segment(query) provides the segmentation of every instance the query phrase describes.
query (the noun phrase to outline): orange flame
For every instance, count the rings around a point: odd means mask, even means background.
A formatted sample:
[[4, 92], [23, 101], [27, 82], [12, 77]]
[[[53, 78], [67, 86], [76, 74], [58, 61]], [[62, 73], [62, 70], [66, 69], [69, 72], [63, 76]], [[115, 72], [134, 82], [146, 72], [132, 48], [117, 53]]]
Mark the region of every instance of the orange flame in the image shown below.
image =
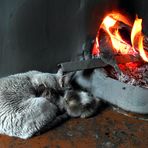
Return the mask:
[[[109, 35], [111, 39], [112, 44], [115, 50], [115, 51], [119, 52], [123, 54], [128, 54], [130, 52], [131, 46], [124, 41], [120, 35], [117, 28], [114, 32], [113, 34], [110, 30], [110, 29], [115, 26], [115, 25], [117, 22], [117, 20], [116, 20], [110, 16], [107, 16], [103, 21], [100, 27], [101, 28], [103, 28]], [[127, 23], [128, 21], [124, 19], [123, 21]]]
[[117, 21], [123, 22], [125, 24], [129, 26], [133, 26], [132, 25], [129, 19], [127, 19], [129, 18], [125, 16], [120, 13], [116, 12], [113, 13], [111, 13], [107, 15], [113, 18]]
[[[143, 45], [143, 37], [144, 39], [142, 32], [142, 19], [139, 19], [137, 16], [136, 19], [135, 19], [131, 34], [131, 40], [133, 47], [139, 51], [140, 55], [144, 61], [148, 62], [148, 56], [144, 50]], [[137, 44], [137, 48], [136, 46]]]
[[[111, 13], [107, 15], [102, 22], [99, 29], [100, 31], [100, 27], [102, 29], [110, 36], [112, 45], [114, 49], [113, 50], [117, 53], [126, 54], [130, 54], [134, 55], [139, 53], [140, 57], [141, 56], [144, 61], [148, 62], [148, 56], [143, 47], [143, 39], [144, 37], [142, 33], [142, 19], [139, 19], [137, 16], [132, 27], [131, 23], [128, 19], [128, 18], [123, 15], [119, 13]], [[120, 28], [120, 24], [122, 23], [126, 25], [130, 28], [132, 28], [131, 33], [131, 45], [125, 41], [123, 39], [118, 29]], [[95, 55], [99, 54], [100, 50], [99, 49], [99, 30], [98, 33], [96, 37], [96, 39], [93, 50], [93, 54]]]

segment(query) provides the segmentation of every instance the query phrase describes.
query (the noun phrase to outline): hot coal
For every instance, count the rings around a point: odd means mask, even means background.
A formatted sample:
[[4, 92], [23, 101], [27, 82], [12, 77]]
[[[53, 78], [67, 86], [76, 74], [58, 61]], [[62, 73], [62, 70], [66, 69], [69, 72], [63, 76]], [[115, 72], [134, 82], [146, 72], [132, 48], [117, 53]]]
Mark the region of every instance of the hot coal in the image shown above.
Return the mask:
[[125, 65], [119, 64], [119, 66], [122, 72], [121, 74], [117, 73], [116, 72], [112, 67], [106, 69], [107, 73], [108, 71], [108, 76], [110, 76], [112, 78], [119, 80], [121, 82], [131, 85], [143, 87], [148, 88], [148, 64], [141, 65], [141, 63], [134, 63], [130, 62], [132, 63], [123, 64]]

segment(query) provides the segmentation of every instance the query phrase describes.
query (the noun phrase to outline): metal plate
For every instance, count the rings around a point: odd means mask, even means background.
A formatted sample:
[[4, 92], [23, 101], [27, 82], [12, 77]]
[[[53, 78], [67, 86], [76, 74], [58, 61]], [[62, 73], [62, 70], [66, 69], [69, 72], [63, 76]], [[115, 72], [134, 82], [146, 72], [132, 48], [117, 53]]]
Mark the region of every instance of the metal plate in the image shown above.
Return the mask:
[[119, 107], [127, 111], [128, 111], [141, 114], [148, 114], [148, 89], [136, 86], [129, 85], [118, 81], [109, 77], [108, 78], [104, 72], [100, 69], [95, 69], [94, 71], [89, 78], [85, 78], [83, 75], [83, 72], [78, 71], [74, 79], [79, 85], [88, 90], [96, 97], [103, 99], [103, 100]]

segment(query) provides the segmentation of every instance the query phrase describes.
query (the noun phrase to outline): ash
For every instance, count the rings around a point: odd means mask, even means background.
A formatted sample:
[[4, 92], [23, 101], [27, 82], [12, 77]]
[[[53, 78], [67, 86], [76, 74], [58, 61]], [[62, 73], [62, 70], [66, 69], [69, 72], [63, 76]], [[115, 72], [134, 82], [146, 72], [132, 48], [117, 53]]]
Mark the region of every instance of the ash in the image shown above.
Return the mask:
[[142, 65], [138, 63], [128, 63], [124, 65], [121, 65], [120, 63], [119, 67], [122, 72], [120, 73], [122, 74], [118, 74], [114, 69], [110, 67], [111, 68], [106, 68], [106, 72], [107, 71], [109, 76], [120, 81], [121, 82], [131, 85], [143, 87], [148, 88], [148, 64], [144, 64]]

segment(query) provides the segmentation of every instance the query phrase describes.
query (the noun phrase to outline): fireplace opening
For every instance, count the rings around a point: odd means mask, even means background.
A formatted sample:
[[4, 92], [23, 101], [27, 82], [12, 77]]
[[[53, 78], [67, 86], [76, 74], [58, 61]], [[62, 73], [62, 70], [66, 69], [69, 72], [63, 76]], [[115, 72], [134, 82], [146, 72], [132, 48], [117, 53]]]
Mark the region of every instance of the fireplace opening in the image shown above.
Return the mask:
[[148, 87], [147, 74], [148, 68], [148, 58], [147, 43], [148, 39], [146, 35], [144, 34], [142, 26], [142, 18], [140, 18], [135, 13], [135, 19], [132, 21], [127, 15], [122, 12], [118, 11], [112, 11], [105, 15], [101, 23], [98, 23], [98, 29], [96, 35], [93, 40], [90, 39], [88, 43], [93, 46], [87, 46], [86, 42], [86, 46], [83, 50], [83, 58], [78, 62], [63, 63], [60, 65], [64, 72], [72, 71], [85, 70], [93, 68], [97, 68], [89, 78], [85, 78], [82, 72], [78, 72], [74, 78], [77, 82], [82, 87], [91, 92], [95, 96], [101, 98], [105, 101], [109, 102], [127, 111], [130, 111], [135, 113], [144, 114], [148, 114], [148, 101], [147, 97], [148, 93], [147, 89]]
[[[114, 67], [116, 71], [120, 72], [120, 76], [119, 74], [112, 71], [111, 73], [112, 77], [132, 85], [136, 85], [144, 87], [148, 88], [147, 87], [147, 66], [148, 59], [147, 42], [148, 38], [142, 33], [142, 19], [138, 18], [138, 16], [137, 15], [134, 22], [130, 22], [128, 18], [120, 13], [115, 12], [113, 13], [109, 13], [103, 20], [99, 28], [94, 43], [95, 41], [92, 51], [93, 56], [99, 58], [106, 63], [113, 66]], [[126, 61], [124, 64], [122, 62]]]
[[[130, 111], [147, 115], [148, 111], [147, 73], [148, 69], [147, 63], [148, 59], [147, 47], [148, 41], [147, 37], [148, 33], [147, 28], [148, 24], [147, 17], [147, 1], [129, 0], [128, 2], [124, 0], [116, 0], [111, 2], [108, 0], [77, 0], [73, 1], [63, 0], [64, 1], [52, 0], [47, 1], [39, 0], [36, 2], [32, 0], [28, 1], [27, 0], [21, 1], [14, 0], [13, 3], [8, 3], [4, 0], [1, 0], [0, 4], [1, 8], [0, 19], [1, 19], [0, 30], [0, 77], [16, 73], [24, 72], [30, 70], [39, 70], [45, 72], [53, 72], [57, 71], [57, 64], [70, 60], [83, 53], [83, 57], [80, 56], [81, 59], [70, 63], [61, 64], [62, 68], [67, 72], [75, 70], [83, 70], [93, 68], [106, 69], [105, 73], [98, 71], [98, 75], [94, 72], [91, 78], [92, 82], [88, 81], [92, 85], [91, 89], [95, 96], [100, 97], [107, 101], [124, 109]], [[86, 46], [82, 48], [84, 41]], [[106, 77], [107, 73], [110, 77]], [[80, 74], [79, 79], [80, 81], [81, 76]], [[83, 50], [87, 48], [89, 50]], [[99, 75], [103, 77], [97, 77]]]

